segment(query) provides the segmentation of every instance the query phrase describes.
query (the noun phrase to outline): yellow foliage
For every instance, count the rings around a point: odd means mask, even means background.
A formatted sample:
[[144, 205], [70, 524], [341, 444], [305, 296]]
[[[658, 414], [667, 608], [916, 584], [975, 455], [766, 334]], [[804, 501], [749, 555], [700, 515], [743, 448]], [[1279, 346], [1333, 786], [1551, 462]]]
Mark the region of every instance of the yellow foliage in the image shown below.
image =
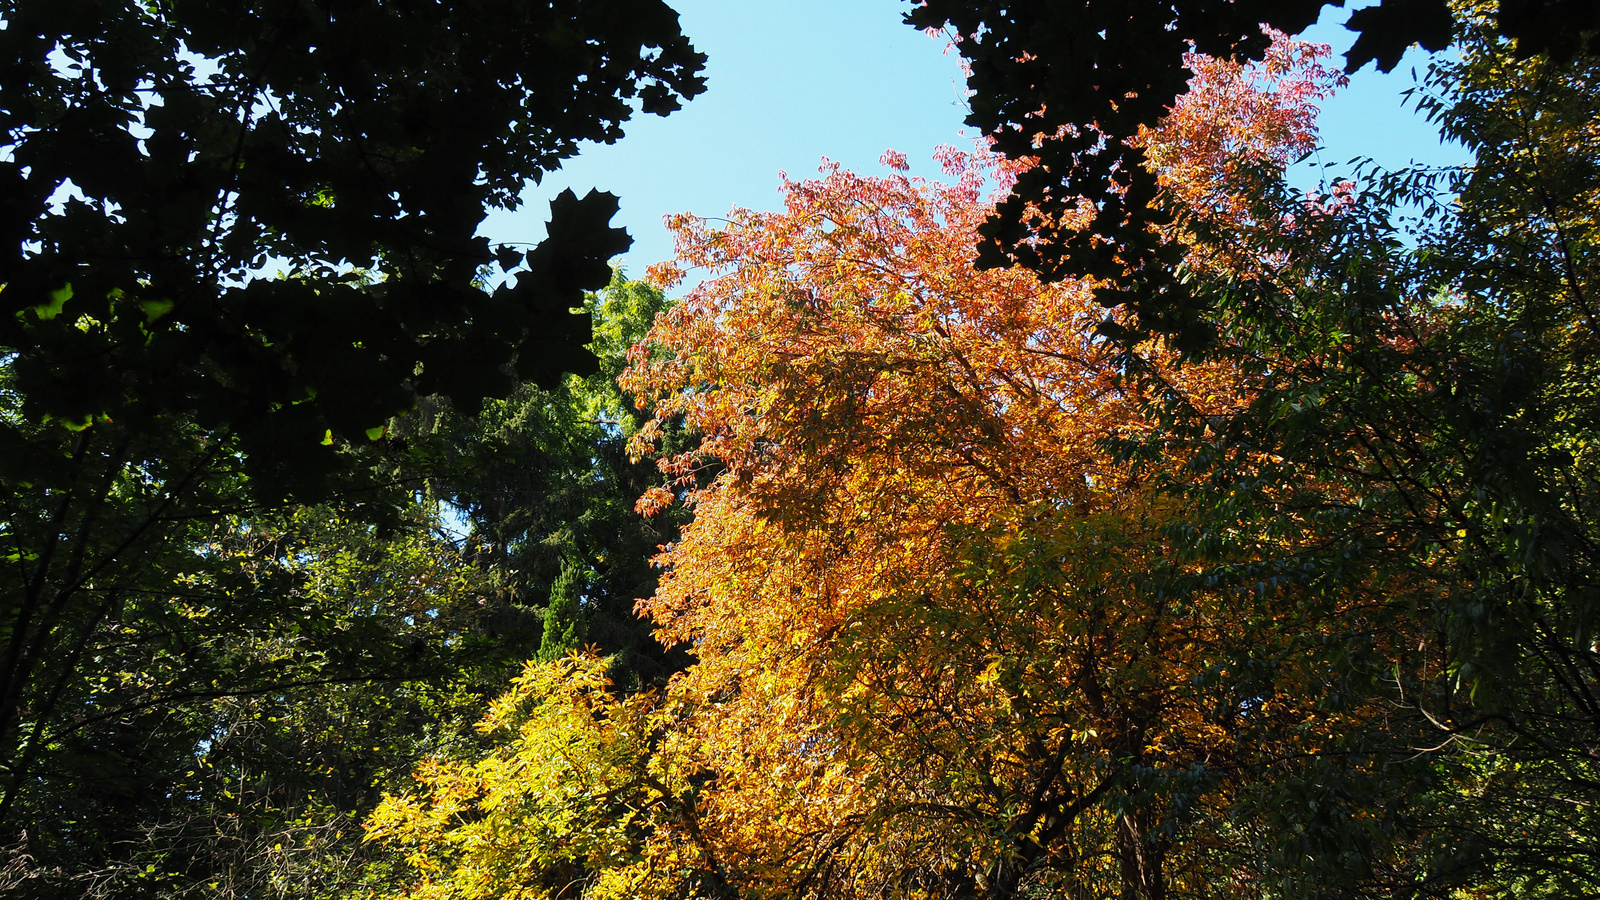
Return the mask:
[[700, 884], [715, 882], [715, 865], [695, 843], [692, 792], [685, 778], [651, 750], [663, 723], [653, 694], [616, 697], [606, 676], [607, 661], [587, 654], [552, 662], [529, 663], [506, 694], [497, 699], [479, 727], [498, 741], [493, 750], [475, 761], [428, 760], [417, 770], [418, 792], [386, 797], [368, 821], [367, 840], [383, 841], [404, 852], [412, 882], [391, 896], [413, 900], [556, 900], [695, 896]]

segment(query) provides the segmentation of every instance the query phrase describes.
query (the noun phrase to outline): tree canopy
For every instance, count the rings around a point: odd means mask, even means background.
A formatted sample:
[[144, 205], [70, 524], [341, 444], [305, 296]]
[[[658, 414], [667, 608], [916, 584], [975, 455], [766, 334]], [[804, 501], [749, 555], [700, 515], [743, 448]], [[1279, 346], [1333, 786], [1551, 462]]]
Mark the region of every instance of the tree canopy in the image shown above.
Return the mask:
[[[292, 735], [314, 734], [304, 694], [380, 680], [435, 689], [468, 671], [495, 631], [492, 602], [455, 622], [445, 578], [433, 607], [378, 577], [348, 590], [373, 592], [366, 614], [339, 608], [350, 596], [301, 592], [300, 566], [344, 566], [326, 545], [296, 550], [275, 536], [310, 533], [332, 543], [338, 530], [305, 525], [301, 505], [317, 503], [373, 556], [396, 554], [395, 573], [458, 570], [430, 529], [439, 515], [414, 501], [434, 463], [395, 420], [422, 406], [445, 404], [467, 416], [524, 384], [556, 388], [568, 373], [597, 371], [585, 291], [606, 287], [628, 236], [610, 225], [615, 197], [564, 193], [552, 202], [547, 239], [533, 248], [494, 247], [475, 233], [490, 208], [515, 208], [525, 185], [557, 167], [585, 141], [615, 142], [635, 112], [666, 114], [703, 90], [703, 62], [661, 0], [530, 2], [52, 2], [19, 1], [0, 11], [0, 130], [0, 536], [0, 826], [8, 843], [31, 831], [42, 867], [67, 859], [92, 869], [108, 846], [123, 855], [200, 757], [220, 761], [237, 750], [235, 712], [212, 707], [232, 696], [300, 710]], [[291, 808], [281, 787], [300, 776], [276, 772], [261, 809]], [[528, 653], [504, 628], [495, 652]], [[284, 751], [291, 770], [323, 751]], [[371, 770], [358, 761], [346, 776], [369, 787]], [[216, 800], [211, 787], [194, 788], [197, 806]], [[114, 785], [78, 809], [94, 784]]]
[[[445, 394], [467, 409], [508, 390], [511, 365], [522, 379], [553, 385], [562, 371], [592, 371], [585, 320], [568, 312], [610, 279], [609, 258], [626, 248], [626, 237], [608, 225], [615, 201], [601, 194], [556, 199], [547, 240], [527, 255], [474, 235], [488, 208], [516, 206], [522, 188], [576, 152], [580, 140], [615, 141], [635, 107], [663, 115], [703, 89], [702, 58], [678, 31], [676, 15], [659, 0], [570, 3], [432, 2], [126, 4], [25, 2], [9, 6], [1, 39], [8, 65], [0, 90], [6, 216], [4, 345], [28, 416], [81, 428], [108, 418], [122, 423], [178, 416], [232, 438], [266, 491], [305, 487], [338, 462], [324, 436], [358, 442], [424, 394]], [[518, 277], [487, 293], [473, 284], [492, 261]]]
[[[661, 416], [681, 418], [699, 440], [662, 457], [663, 472], [679, 480], [641, 498], [647, 511], [687, 502], [696, 518], [660, 557], [668, 572], [646, 609], [664, 641], [688, 647], [695, 661], [658, 700], [596, 706], [598, 724], [653, 712], [650, 725], [613, 745], [626, 758], [597, 760], [592, 747], [545, 762], [532, 750], [564, 735], [550, 719], [571, 701], [547, 698], [505, 747], [467, 769], [424, 770], [422, 792], [387, 800], [371, 834], [405, 845], [415, 898], [481, 890], [491, 866], [500, 890], [550, 897], [568, 883], [589, 897], [626, 896], [1089, 896], [1246, 895], [1252, 883], [1294, 888], [1316, 883], [1295, 860], [1298, 837], [1334, 866], [1410, 877], [1404, 839], [1388, 826], [1349, 823], [1412, 770], [1389, 747], [1386, 727], [1384, 701], [1367, 686], [1392, 665], [1418, 678], [1408, 592], [1385, 593], [1375, 572], [1354, 581], [1319, 572], [1295, 579], [1283, 557], [1317, 554], [1315, 537], [1247, 536], [1213, 559], [1186, 550], [1193, 507], [1162, 488], [1200, 460], [1192, 449], [1147, 467], [1118, 448], [1165, 433], [1156, 396], [1130, 375], [1121, 348], [1094, 334], [1102, 314], [1087, 280], [1044, 283], [1027, 271], [975, 268], [971, 254], [994, 187], [1003, 192], [1017, 167], [988, 155], [946, 151], [947, 184], [828, 170], [819, 179], [788, 183], [781, 212], [732, 211], [725, 224], [678, 217], [679, 263], [712, 272], [659, 320], [622, 380]], [[1278, 163], [1310, 137], [1305, 105], [1336, 76], [1316, 66], [1314, 51], [1279, 38], [1267, 67], [1203, 61], [1195, 102], [1145, 139], [1155, 155], [1183, 155], [1194, 195], [1211, 197], [1238, 184], [1222, 161]], [[1184, 365], [1170, 346], [1145, 345], [1142, 365], [1213, 418], [1239, 415], [1252, 399], [1235, 364]], [[617, 835], [591, 805], [622, 801], [639, 830]], [[539, 834], [567, 827], [568, 840], [509, 845], [482, 835]], [[646, 424], [635, 444], [647, 450], [658, 431]]]
[[0, 292], [18, 304], [0, 331], [0, 569], [0, 892], [23, 897], [588, 898], [1545, 900], [1599, 892], [1600, 591], [1596, 587], [1596, 270], [1600, 79], [1589, 12], [1562, 0], [1387, 0], [1351, 16], [1361, 36], [1344, 66], [1391, 65], [1409, 42], [1454, 49], [1432, 60], [1412, 102], [1475, 156], [1469, 167], [1347, 171], [1305, 191], [1284, 176], [1316, 143], [1316, 104], [1347, 84], [1322, 47], [1286, 35], [1327, 3], [922, 4], [911, 17], [948, 30], [973, 65], [975, 115], [993, 140], [937, 153], [943, 178], [921, 179], [891, 150], [874, 176], [826, 163], [817, 178], [784, 180], [781, 209], [671, 218], [678, 259], [590, 294], [616, 241], [605, 197], [557, 199], [550, 239], [526, 255], [475, 238], [476, 223], [585, 138], [610, 139], [634, 108], [662, 112], [697, 90], [699, 61], [659, 3], [284, 3], [13, 6], [0, 33], [24, 63], [1, 88], [24, 217]]
[[[1136, 326], [1137, 307], [1104, 305], [1103, 276], [1047, 278], [980, 260], [992, 204], [1043, 160], [945, 152], [949, 184], [841, 171], [787, 184], [782, 210], [675, 219], [680, 260], [653, 273], [669, 283], [691, 266], [710, 270], [633, 351], [624, 385], [693, 437], [659, 453], [667, 483], [640, 498], [646, 513], [688, 506], [696, 517], [659, 557], [667, 574], [641, 607], [694, 661], [658, 695], [594, 688], [592, 657], [537, 664], [508, 699], [507, 743], [465, 765], [419, 771], [420, 788], [388, 799], [369, 833], [409, 854], [391, 896], [898, 897], [1538, 898], [1592, 894], [1600, 874], [1593, 834], [1595, 682], [1592, 437], [1593, 58], [1525, 51], [1488, 12], [1468, 10], [1451, 25], [1460, 56], [1434, 65], [1421, 104], [1478, 155], [1470, 170], [1353, 173], [1307, 194], [1283, 183], [1284, 168], [1314, 143], [1314, 102], [1342, 83], [1314, 48], [1271, 33], [1257, 63], [1191, 52], [1182, 63], [1196, 75], [1160, 118], [1126, 136], [1149, 169], [1148, 239], [1207, 315], [1204, 345]], [[1063, 230], [1092, 230], [1099, 210], [1082, 203], [1053, 220]], [[658, 432], [646, 423], [634, 444], [649, 451]]]

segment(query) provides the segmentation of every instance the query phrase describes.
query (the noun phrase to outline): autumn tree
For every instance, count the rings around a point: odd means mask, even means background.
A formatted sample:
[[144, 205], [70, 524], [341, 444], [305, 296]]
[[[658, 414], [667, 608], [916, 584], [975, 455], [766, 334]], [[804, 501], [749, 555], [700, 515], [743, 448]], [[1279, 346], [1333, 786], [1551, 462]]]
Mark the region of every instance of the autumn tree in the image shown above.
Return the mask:
[[387, 796], [368, 822], [368, 839], [382, 842], [404, 857], [406, 880], [381, 894], [415, 900], [582, 897], [623, 899], [650, 896], [737, 898], [695, 823], [694, 789], [683, 766], [657, 751], [662, 724], [655, 696], [647, 692], [618, 697], [606, 676], [607, 660], [577, 655], [560, 660], [530, 663], [478, 725], [497, 742], [490, 752], [473, 761], [429, 760], [415, 773], [423, 790]]
[[[1186, 565], [1184, 510], [1154, 487], [1160, 479], [1117, 458], [1118, 442], [1158, 428], [1128, 376], [1128, 357], [1095, 333], [1103, 315], [1086, 283], [1041, 284], [1024, 271], [974, 269], [969, 255], [982, 217], [980, 161], [952, 153], [951, 188], [832, 171], [817, 181], [790, 184], [782, 213], [735, 213], [725, 228], [681, 220], [682, 261], [719, 271], [667, 314], [652, 337], [677, 356], [636, 366], [629, 384], [657, 385], [659, 409], [680, 409], [703, 443], [666, 461], [668, 472], [690, 474], [711, 460], [727, 469], [713, 487], [690, 493], [697, 518], [663, 558], [669, 573], [647, 608], [666, 640], [688, 644], [698, 660], [674, 686], [686, 720], [679, 730], [714, 784], [701, 798], [702, 826], [714, 833], [735, 878], [754, 894], [1018, 896], [1029, 891], [1155, 897], [1237, 891], [1298, 876], [1279, 867], [1305, 851], [1355, 878], [1387, 876], [1410, 865], [1383, 823], [1351, 824], [1400, 760], [1368, 740], [1385, 715], [1365, 685], [1382, 668], [1406, 666], [1404, 599], [1345, 581], [1343, 602], [1326, 604], [1273, 564], [1296, 550], [1275, 537], [1228, 547], [1229, 567]], [[1147, 346], [1143, 364], [1220, 417], [1249, 402], [1231, 366], [1178, 366], [1169, 350]]]

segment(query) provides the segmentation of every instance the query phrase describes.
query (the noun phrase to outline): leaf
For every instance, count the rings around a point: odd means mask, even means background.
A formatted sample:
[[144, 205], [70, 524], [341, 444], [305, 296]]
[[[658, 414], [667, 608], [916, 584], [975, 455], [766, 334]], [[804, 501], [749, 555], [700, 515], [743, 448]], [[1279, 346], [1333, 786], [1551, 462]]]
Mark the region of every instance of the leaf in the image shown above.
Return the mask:
[[154, 322], [161, 318], [171, 311], [175, 305], [174, 301], [167, 299], [153, 299], [140, 301], [139, 306], [146, 318], [147, 322]]
[[32, 308], [35, 314], [42, 321], [52, 320], [61, 313], [67, 300], [71, 299], [73, 295], [73, 286], [69, 283], [48, 292], [49, 302]]

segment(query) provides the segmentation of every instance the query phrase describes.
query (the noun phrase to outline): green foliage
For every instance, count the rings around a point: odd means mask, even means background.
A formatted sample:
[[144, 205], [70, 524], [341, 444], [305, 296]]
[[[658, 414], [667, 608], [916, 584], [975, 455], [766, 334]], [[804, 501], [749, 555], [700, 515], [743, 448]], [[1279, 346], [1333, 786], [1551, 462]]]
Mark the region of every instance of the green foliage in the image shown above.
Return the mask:
[[1600, 333], [1594, 298], [1600, 267], [1600, 145], [1592, 128], [1600, 94], [1600, 59], [1581, 55], [1561, 65], [1545, 57], [1518, 59], [1474, 20], [1460, 59], [1441, 66], [1434, 81], [1455, 87], [1431, 108], [1445, 130], [1474, 149], [1478, 162], [1460, 188], [1461, 215], [1443, 235], [1434, 263], [1464, 289], [1460, 323], [1446, 348], [1462, 360], [1442, 427], [1462, 451], [1455, 461], [1466, 481], [1448, 511], [1457, 536], [1444, 560], [1454, 578], [1434, 609], [1450, 648], [1455, 696], [1429, 711], [1469, 752], [1468, 802], [1459, 810], [1494, 879], [1511, 896], [1539, 896], [1544, 889], [1574, 895], [1600, 891], [1600, 848], [1593, 811], [1600, 797], [1600, 761], [1594, 755], [1594, 736], [1600, 727], [1600, 648], [1595, 639], [1600, 616], [1600, 536], [1594, 511], [1600, 499], [1600, 462], [1590, 449], [1600, 438], [1596, 354]]
[[493, 573], [465, 560], [422, 510], [391, 536], [324, 506], [285, 515], [226, 519], [188, 550], [189, 563], [162, 592], [135, 597], [86, 643], [85, 662], [61, 688], [65, 717], [25, 726], [38, 734], [30, 771], [39, 782], [15, 801], [27, 833], [15, 851], [32, 857], [25, 880], [9, 886], [21, 896], [74, 892], [164, 896], [297, 896], [333, 894], [361, 876], [358, 820], [421, 756], [458, 745], [503, 677], [505, 650], [486, 633], [502, 595]]
[[[650, 416], [617, 388], [616, 377], [627, 365], [626, 351], [643, 337], [666, 302], [660, 291], [617, 274], [609, 287], [590, 296], [586, 305], [593, 317], [598, 373], [571, 377], [550, 390], [523, 384], [507, 400], [492, 402], [476, 417], [461, 416], [445, 406], [401, 426], [396, 433], [435, 456], [431, 491], [462, 516], [473, 552], [507, 574], [520, 607], [544, 611], [544, 626], [563, 633], [540, 639], [552, 658], [587, 643], [616, 658], [619, 680], [624, 669], [644, 683], [660, 684], [685, 658], [658, 645], [634, 610], [636, 602], [653, 594], [657, 575], [649, 562], [661, 545], [674, 541], [685, 516], [681, 510], [645, 520], [633, 510], [639, 496], [663, 480], [653, 461], [630, 460], [626, 443]], [[666, 440], [682, 441], [677, 429]]]
[[[1221, 327], [1209, 354], [1246, 372], [1248, 405], [1227, 416], [1202, 414], [1191, 399], [1164, 386], [1162, 437], [1126, 451], [1194, 461], [1168, 488], [1191, 504], [1192, 545], [1217, 579], [1231, 577], [1241, 552], [1286, 602], [1326, 609], [1353, 594], [1411, 635], [1407, 642], [1349, 631], [1324, 659], [1357, 696], [1384, 698], [1394, 714], [1336, 736], [1339, 752], [1357, 751], [1375, 764], [1365, 771], [1329, 757], [1314, 785], [1264, 781], [1260, 795], [1278, 816], [1262, 847], [1279, 884], [1292, 895], [1509, 897], [1592, 894], [1600, 885], [1600, 851], [1592, 816], [1600, 774], [1592, 751], [1600, 696], [1594, 515], [1600, 472], [1586, 449], [1596, 439], [1593, 292], [1600, 154], [1592, 133], [1600, 76], [1594, 57], [1523, 58], [1480, 12], [1463, 22], [1459, 59], [1436, 64], [1421, 106], [1478, 156], [1463, 172], [1361, 173], [1348, 205], [1315, 205], [1273, 183], [1255, 184], [1251, 229], [1190, 214], [1179, 218], [1199, 248], [1249, 248], [1225, 274], [1192, 267], [1185, 273]], [[1291, 834], [1324, 835], [1297, 848], [1276, 843]]]
[[[552, 204], [548, 239], [525, 255], [475, 237], [489, 207], [513, 208], [525, 183], [555, 168], [585, 140], [615, 141], [633, 112], [667, 113], [704, 88], [697, 54], [661, 0], [379, 2], [115, 3], [19, 0], [0, 10], [0, 402], [0, 835], [26, 843], [38, 872], [112, 872], [162, 829], [167, 803], [193, 836], [234, 815], [203, 786], [185, 794], [196, 755], [226, 757], [235, 718], [291, 704], [293, 729], [262, 731], [262, 752], [319, 755], [313, 711], [349, 704], [377, 734], [419, 726], [415, 709], [388, 726], [381, 684], [475, 685], [470, 659], [483, 648], [526, 657], [537, 645], [497, 587], [458, 620], [372, 573], [338, 590], [369, 594], [367, 608], [301, 586], [311, 576], [266, 536], [306, 530], [284, 503], [336, 500], [341, 529], [308, 537], [305, 562], [355, 578], [373, 555], [396, 554], [431, 527], [404, 484], [417, 476], [391, 421], [436, 394], [472, 411], [525, 380], [554, 386], [566, 371], [594, 371], [588, 316], [571, 314], [586, 290], [603, 286], [627, 236], [609, 225], [616, 198], [562, 194]], [[170, 856], [195, 853], [195, 871], [244, 871], [182, 838]], [[271, 787], [259, 809], [295, 810], [311, 789]], [[360, 802], [318, 787], [306, 804], [350, 811]], [[293, 763], [262, 758], [236, 767], [278, 778]], [[492, 261], [515, 277], [486, 292], [478, 276]], [[412, 549], [445, 560], [459, 550], [431, 538]], [[376, 763], [359, 762], [347, 783], [368, 790]], [[380, 740], [386, 767], [405, 751]], [[347, 560], [318, 542], [361, 548]], [[394, 573], [415, 572], [414, 561], [393, 558]], [[231, 696], [241, 712], [214, 706]]]
[[578, 588], [578, 571], [575, 567], [565, 566], [551, 587], [548, 604], [544, 611], [542, 637], [538, 656], [540, 660], [551, 661], [564, 657], [579, 648], [585, 630], [577, 594]]
[[[82, 624], [80, 658], [48, 671], [57, 702], [55, 718], [24, 718], [26, 780], [12, 781], [15, 820], [27, 822], [26, 839], [11, 837], [12, 866], [2, 885], [22, 896], [83, 892], [160, 896], [338, 896], [372, 880], [383, 882], [394, 858], [360, 841], [359, 821], [425, 756], [475, 753], [471, 725], [522, 660], [540, 653], [555, 658], [590, 640], [614, 652], [643, 648], [617, 665], [633, 679], [675, 664], [632, 615], [633, 600], [653, 590], [648, 559], [661, 539], [631, 511], [631, 495], [647, 468], [626, 462], [617, 425], [632, 416], [613, 380], [574, 377], [557, 391], [519, 388], [514, 428], [505, 426], [511, 402], [496, 403], [477, 420], [452, 419], [459, 431], [410, 436], [410, 466], [426, 466], [439, 446], [456, 448], [445, 466], [483, 465], [472, 484], [495, 484], [484, 474], [519, 479], [499, 496], [504, 514], [530, 531], [550, 529], [523, 546], [496, 549], [480, 535], [456, 535], [464, 522], [424, 491], [399, 517], [374, 517], [353, 504], [227, 513], [170, 522], [142, 556], [123, 551], [97, 572], [98, 583], [117, 597], [115, 615]], [[660, 293], [621, 280], [590, 301], [600, 357], [619, 371], [623, 352], [663, 303]], [[127, 472], [111, 480], [103, 509], [138, 514], [142, 480]], [[548, 547], [557, 571], [541, 584], [532, 575]], [[392, 430], [397, 447], [416, 420], [399, 420]], [[216, 498], [218, 507], [240, 504], [237, 493]], [[527, 471], [529, 446], [544, 452]]]

